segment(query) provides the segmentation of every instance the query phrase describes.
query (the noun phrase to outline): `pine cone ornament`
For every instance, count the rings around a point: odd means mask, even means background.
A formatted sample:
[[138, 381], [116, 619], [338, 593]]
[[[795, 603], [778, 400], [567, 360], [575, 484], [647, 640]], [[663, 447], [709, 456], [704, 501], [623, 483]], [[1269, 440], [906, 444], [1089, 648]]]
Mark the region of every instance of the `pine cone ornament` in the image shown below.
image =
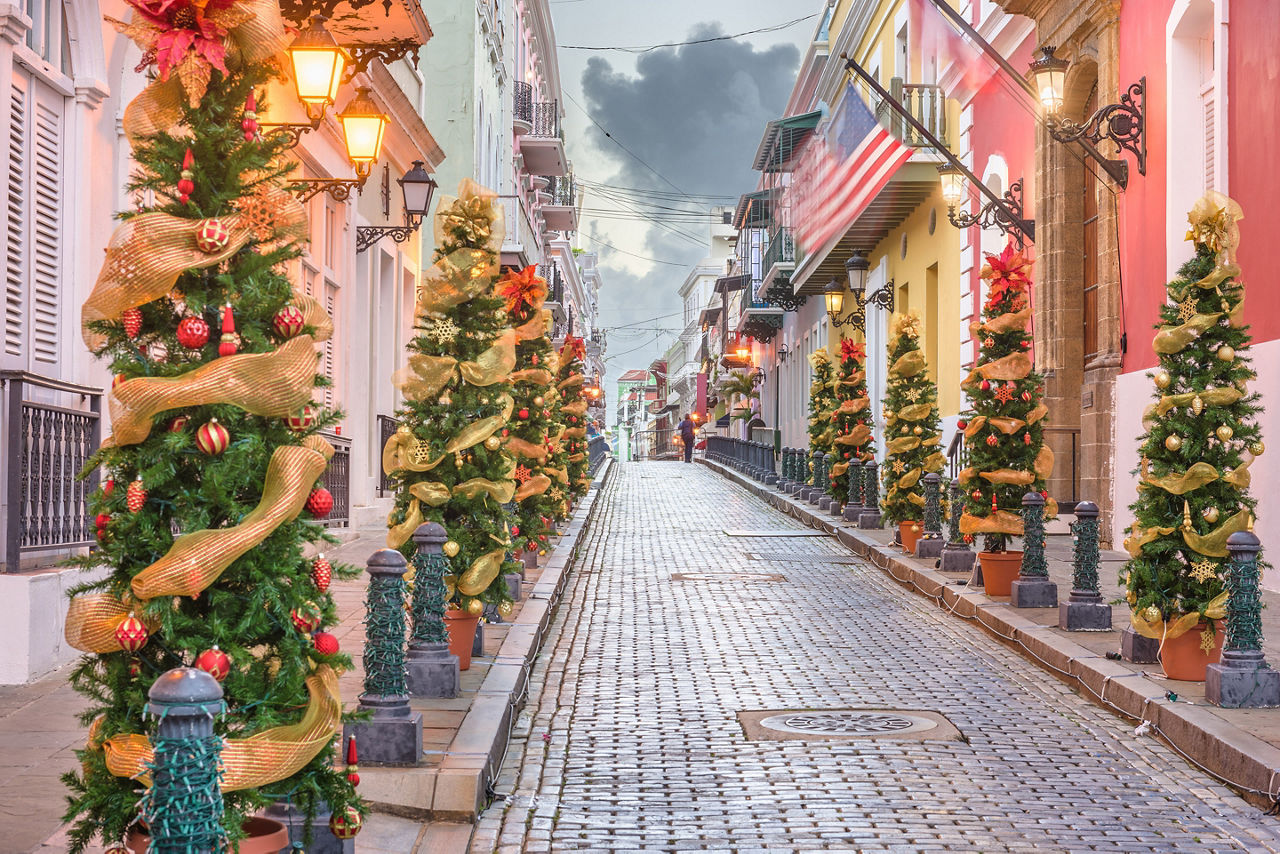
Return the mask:
[[320, 592], [326, 592], [331, 584], [332, 576], [332, 566], [322, 553], [313, 559], [311, 569], [311, 577], [315, 585]]
[[122, 319], [124, 330], [128, 338], [135, 339], [140, 335], [143, 320], [141, 311], [136, 308], [130, 308], [123, 312]]
[[135, 513], [139, 512], [145, 504], [147, 499], [147, 492], [142, 484], [140, 477], [130, 483], [127, 489], [126, 496], [127, 507], [131, 513]]

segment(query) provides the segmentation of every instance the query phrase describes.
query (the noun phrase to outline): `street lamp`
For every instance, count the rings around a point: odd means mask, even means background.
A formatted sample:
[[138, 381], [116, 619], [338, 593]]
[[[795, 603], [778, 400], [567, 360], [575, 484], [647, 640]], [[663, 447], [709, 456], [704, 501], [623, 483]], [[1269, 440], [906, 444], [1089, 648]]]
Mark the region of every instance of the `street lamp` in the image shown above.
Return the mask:
[[335, 103], [344, 70], [350, 56], [335, 40], [324, 25], [325, 15], [312, 15], [309, 25], [302, 30], [288, 49], [292, 66], [295, 85], [298, 97], [304, 105], [308, 116], [314, 124], [318, 124], [327, 108]]
[[964, 199], [964, 173], [953, 164], [946, 162], [937, 167], [941, 182], [941, 194], [948, 207], [948, 219], [956, 228], [965, 228], [976, 225], [985, 228], [995, 227], [1004, 234], [1013, 236], [1020, 250], [1024, 245], [1024, 238], [1034, 236], [1034, 221], [1023, 218], [1023, 188], [1021, 180], [1013, 182], [1003, 196], [1003, 205], [990, 191], [983, 188], [991, 199], [975, 214], [956, 209]]
[[941, 164], [937, 167], [941, 182], [941, 195], [950, 210], [960, 205], [963, 200], [963, 174], [949, 162]]
[[864, 296], [870, 267], [869, 261], [864, 252], [856, 252], [845, 263], [848, 289], [855, 303], [855, 309], [847, 317], [840, 319], [845, 307], [845, 284], [834, 278], [823, 291], [827, 311], [831, 324], [838, 328], [848, 324], [865, 333], [865, 309], [868, 304], [875, 305], [893, 313], [895, 302], [894, 281], [890, 280], [869, 296]]
[[1048, 132], [1056, 140], [1063, 143], [1081, 141], [1088, 152], [1122, 188], [1127, 186], [1128, 165], [1124, 160], [1105, 158], [1092, 146], [1104, 138], [1135, 155], [1139, 173], [1145, 175], [1145, 76], [1130, 86], [1120, 98], [1120, 103], [1103, 105], [1081, 124], [1061, 115], [1065, 105], [1065, 74], [1070, 62], [1055, 56], [1055, 46], [1043, 45], [1030, 65], [1041, 104], [1045, 111], [1045, 121]]
[[357, 226], [357, 254], [361, 253], [385, 236], [390, 236], [397, 243], [403, 243], [418, 230], [424, 218], [429, 214], [432, 196], [439, 185], [425, 169], [423, 160], [413, 161], [413, 167], [400, 179], [396, 179], [402, 190], [406, 224], [402, 226]]
[[357, 176], [367, 179], [373, 163], [379, 156], [386, 127], [389, 123], [389, 118], [383, 114], [371, 97], [370, 87], [357, 87], [356, 94], [338, 117], [343, 126], [348, 157], [354, 165]]

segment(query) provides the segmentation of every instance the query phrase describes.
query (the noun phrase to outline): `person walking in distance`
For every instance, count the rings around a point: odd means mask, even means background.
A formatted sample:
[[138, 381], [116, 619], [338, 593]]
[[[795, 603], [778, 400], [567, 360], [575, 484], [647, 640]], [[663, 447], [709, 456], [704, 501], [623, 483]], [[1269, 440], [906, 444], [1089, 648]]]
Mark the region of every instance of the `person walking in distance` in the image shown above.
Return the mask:
[[686, 413], [679, 425], [680, 436], [684, 446], [684, 463], [691, 463], [695, 441], [696, 426], [689, 414]]

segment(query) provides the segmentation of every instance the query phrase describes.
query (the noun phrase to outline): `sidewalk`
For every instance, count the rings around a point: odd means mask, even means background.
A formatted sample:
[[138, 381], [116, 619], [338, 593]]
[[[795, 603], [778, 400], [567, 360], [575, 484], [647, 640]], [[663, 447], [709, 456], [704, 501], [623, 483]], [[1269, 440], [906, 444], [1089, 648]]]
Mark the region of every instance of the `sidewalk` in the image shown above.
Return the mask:
[[[1152, 733], [1163, 736], [1183, 756], [1228, 782], [1258, 806], [1271, 807], [1280, 795], [1280, 709], [1222, 709], [1204, 702], [1204, 684], [1166, 679], [1159, 665], [1142, 665], [1105, 658], [1120, 649], [1121, 632], [1130, 623], [1117, 573], [1128, 555], [1110, 550], [1101, 554], [1100, 585], [1104, 601], [1114, 603], [1111, 632], [1068, 632], [1057, 629], [1058, 609], [1014, 609], [1008, 597], [991, 597], [966, 585], [970, 576], [937, 571], [934, 560], [918, 560], [892, 545], [892, 530], [863, 530], [719, 464], [701, 460], [709, 467], [804, 524], [826, 531], [901, 584], [930, 599], [954, 617], [975, 622], [1089, 698], [1135, 722], [1149, 721]], [[1058, 586], [1059, 601], [1065, 601], [1071, 589], [1071, 536], [1049, 535], [1046, 550], [1050, 577]], [[1280, 666], [1280, 594], [1266, 591], [1263, 597], [1264, 652], [1271, 666]]]
[[[568, 570], [577, 538], [589, 519], [599, 488], [611, 467], [606, 463], [591, 491], [536, 569], [527, 570], [520, 601], [506, 623], [483, 626], [483, 654], [474, 656], [470, 670], [462, 672], [460, 696], [450, 700], [412, 700], [413, 707], [424, 713], [424, 755], [419, 766], [409, 769], [385, 769], [362, 765], [359, 792], [371, 808], [356, 847], [363, 854], [443, 854], [467, 850], [474, 817], [484, 804], [490, 781], [505, 751], [507, 723], [524, 696], [523, 676], [538, 647]], [[85, 730], [76, 719], [85, 702], [66, 682], [69, 667], [24, 686], [0, 686], [0, 835], [2, 852], [65, 852], [67, 845], [62, 819], [66, 794], [59, 775], [76, 767], [75, 750], [84, 746]], [[354, 709], [362, 688], [363, 618], [367, 575], [331, 585], [341, 622], [331, 630], [356, 667], [339, 678], [345, 708]], [[385, 546], [385, 528], [343, 532], [345, 543], [324, 550], [329, 560], [364, 567], [372, 553]], [[442, 770], [454, 773], [454, 806], [442, 810], [435, 805], [435, 780]], [[490, 762], [474, 762], [475, 753], [494, 756]], [[102, 854], [102, 846], [89, 849], [91, 854]]]

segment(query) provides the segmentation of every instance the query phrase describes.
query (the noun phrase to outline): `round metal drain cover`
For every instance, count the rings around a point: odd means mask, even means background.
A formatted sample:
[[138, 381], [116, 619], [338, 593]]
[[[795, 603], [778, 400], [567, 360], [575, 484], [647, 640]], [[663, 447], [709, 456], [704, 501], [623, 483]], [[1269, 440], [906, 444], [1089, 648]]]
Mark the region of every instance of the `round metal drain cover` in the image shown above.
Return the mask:
[[935, 720], [902, 712], [870, 711], [815, 711], [798, 713], [794, 712], [767, 717], [760, 721], [760, 726], [772, 730], [792, 733], [833, 736], [864, 736], [897, 735], [927, 731], [938, 726]]

